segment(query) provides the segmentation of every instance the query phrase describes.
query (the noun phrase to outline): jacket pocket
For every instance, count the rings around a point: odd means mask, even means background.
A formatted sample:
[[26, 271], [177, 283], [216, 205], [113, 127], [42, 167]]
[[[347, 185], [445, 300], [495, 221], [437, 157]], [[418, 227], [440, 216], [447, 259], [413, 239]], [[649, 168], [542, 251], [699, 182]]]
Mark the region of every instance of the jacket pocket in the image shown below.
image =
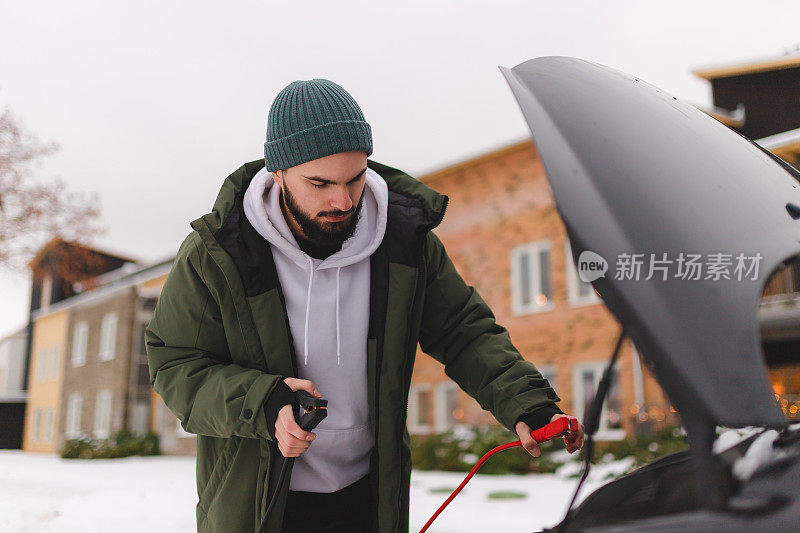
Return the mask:
[[241, 438], [237, 436], [231, 436], [225, 443], [215, 461], [212, 468], [206, 484], [199, 496], [199, 505], [202, 511], [207, 514], [209, 509], [215, 498], [221, 483], [224, 479], [230, 467], [240, 442]]

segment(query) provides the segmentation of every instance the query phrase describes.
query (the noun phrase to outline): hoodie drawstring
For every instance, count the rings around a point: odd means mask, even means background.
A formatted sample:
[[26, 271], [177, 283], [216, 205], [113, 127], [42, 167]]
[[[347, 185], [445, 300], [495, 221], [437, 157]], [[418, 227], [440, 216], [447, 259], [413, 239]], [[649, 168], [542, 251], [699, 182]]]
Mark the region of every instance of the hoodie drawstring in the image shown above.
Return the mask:
[[336, 318], [337, 340], [337, 365], [341, 364], [340, 363], [340, 336], [339, 313], [339, 303], [340, 299], [339, 282], [340, 277], [339, 276], [341, 267], [337, 267], [336, 300]]
[[[304, 335], [304, 365], [307, 365], [308, 353], [308, 340], [309, 322], [311, 303], [311, 296], [314, 274], [313, 262], [309, 256], [309, 260], [310, 272], [307, 296]], [[337, 365], [340, 365], [340, 356], [341, 352], [340, 345], [340, 275], [341, 267], [337, 267], [336, 284], [336, 332], [337, 354]]]
[[308, 337], [309, 319], [311, 299], [311, 293], [313, 281], [314, 273], [313, 261], [308, 257], [310, 269], [310, 273], [307, 298], [305, 321], [304, 342], [304, 364], [307, 365], [308, 353]]

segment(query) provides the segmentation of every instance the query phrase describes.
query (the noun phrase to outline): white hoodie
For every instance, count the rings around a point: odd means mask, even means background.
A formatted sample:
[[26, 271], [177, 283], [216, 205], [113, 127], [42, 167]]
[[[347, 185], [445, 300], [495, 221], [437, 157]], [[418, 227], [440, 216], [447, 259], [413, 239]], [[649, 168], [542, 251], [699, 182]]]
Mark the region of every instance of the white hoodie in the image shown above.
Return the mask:
[[[245, 193], [243, 203], [245, 214], [250, 223], [270, 244], [286, 305], [297, 361], [299, 378], [311, 380], [328, 403], [328, 415], [313, 431], [317, 436], [306, 451], [295, 460], [289, 490], [330, 493], [353, 483], [368, 473], [370, 451], [373, 445], [367, 397], [367, 348], [370, 290], [370, 257], [383, 240], [387, 221], [388, 189], [386, 182], [372, 169], [366, 170], [364, 199], [354, 235], [344, 242], [341, 249], [324, 260], [311, 257], [301, 250], [280, 209], [280, 188], [274, 184], [272, 173], [263, 169], [254, 176]], [[255, 316], [256, 320], [273, 318]]]

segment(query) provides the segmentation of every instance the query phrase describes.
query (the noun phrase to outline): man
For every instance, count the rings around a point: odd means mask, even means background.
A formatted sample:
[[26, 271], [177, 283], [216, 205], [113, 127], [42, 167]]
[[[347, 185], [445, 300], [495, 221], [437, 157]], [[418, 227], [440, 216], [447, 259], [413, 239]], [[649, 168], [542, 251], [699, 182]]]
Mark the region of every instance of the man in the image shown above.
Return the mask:
[[[145, 335], [152, 385], [188, 432], [197, 434], [198, 531], [212, 532], [255, 532], [274, 493], [278, 501], [267, 522], [267, 531], [348, 531], [403, 532], [408, 530], [410, 455], [406, 420], [408, 393], [417, 345], [444, 365], [445, 373], [509, 429], [517, 432], [525, 448], [536, 457], [541, 452], [529, 432], [564, 414], [554, 404], [560, 399], [534, 366], [522, 358], [479, 294], [460, 277], [433, 231], [444, 215], [448, 198], [398, 170], [368, 159], [372, 152], [372, 131], [356, 101], [340, 86], [327, 80], [294, 81], [280, 92], [270, 108], [264, 159], [246, 163], [225, 180], [211, 212], [190, 223], [193, 230], [181, 245]], [[328, 400], [328, 416], [310, 433], [295, 423], [291, 404], [294, 391], [301, 389]], [[277, 475], [286, 457], [296, 457], [284, 487], [277, 487]], [[564, 440], [570, 453], [582, 447], [583, 431]]]

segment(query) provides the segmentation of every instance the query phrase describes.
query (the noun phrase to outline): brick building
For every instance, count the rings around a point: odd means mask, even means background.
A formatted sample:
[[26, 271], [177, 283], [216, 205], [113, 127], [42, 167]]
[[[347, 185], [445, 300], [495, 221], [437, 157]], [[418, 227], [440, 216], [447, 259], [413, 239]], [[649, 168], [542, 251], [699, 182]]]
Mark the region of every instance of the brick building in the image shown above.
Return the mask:
[[[419, 178], [425, 183], [450, 197], [447, 213], [442, 224], [436, 229], [457, 269], [467, 282], [475, 287], [493, 311], [498, 323], [508, 329], [513, 343], [524, 357], [533, 362], [550, 382], [561, 399], [562, 410], [581, 418], [591, 399], [619, 332], [619, 326], [589, 284], [580, 281], [574, 268], [564, 226], [557, 212], [542, 164], [531, 141], [526, 140]], [[494, 423], [494, 419], [446, 377], [439, 363], [419, 352], [416, 360], [409, 403], [409, 432], [418, 434], [441, 431], [457, 423], [483, 426]], [[619, 439], [634, 431], [634, 424], [663, 423], [671, 411], [657, 383], [641, 364], [633, 346], [626, 341], [616, 368], [618, 379], [602, 417], [598, 439]]]

